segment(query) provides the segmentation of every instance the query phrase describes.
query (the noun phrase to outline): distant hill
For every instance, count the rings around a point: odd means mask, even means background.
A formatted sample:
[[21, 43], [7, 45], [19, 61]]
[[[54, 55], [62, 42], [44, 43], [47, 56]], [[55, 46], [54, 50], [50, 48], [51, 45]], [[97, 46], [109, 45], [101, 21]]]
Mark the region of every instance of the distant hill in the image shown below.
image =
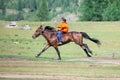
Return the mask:
[[6, 20], [15, 21], [20, 20], [37, 21], [50, 21], [59, 20], [59, 18], [63, 17], [67, 18], [68, 21], [79, 21], [77, 20], [84, 21], [120, 21], [120, 15], [119, 17], [120, 11], [120, 0], [0, 0], [0, 20]]
[[[36, 14], [39, 9], [40, 4], [41, 6], [42, 0], [0, 0], [1, 1], [3, 1], [1, 2], [5, 4], [3, 6], [1, 3], [0, 7], [1, 6], [5, 7], [6, 11], [5, 12], [5, 17], [3, 17], [7, 20], [16, 20], [16, 17], [21, 16], [22, 16], [24, 20], [36, 20], [36, 16], [37, 18]], [[54, 20], [60, 17], [57, 16], [62, 15], [60, 16], [64, 15], [64, 17], [66, 16], [70, 16], [67, 18], [73, 18], [73, 20], [75, 20], [75, 21], [79, 19], [77, 18], [76, 20], [77, 15], [78, 16], [77, 12], [78, 14], [78, 8], [80, 4], [80, 0], [47, 0], [47, 4], [50, 16], [50, 20]], [[0, 11], [0, 12], [2, 15], [2, 11]], [[3, 8], [0, 9], [3, 10]], [[75, 17], [75, 19], [74, 18], [72, 17]], [[73, 14], [70, 14], [71, 13]]]

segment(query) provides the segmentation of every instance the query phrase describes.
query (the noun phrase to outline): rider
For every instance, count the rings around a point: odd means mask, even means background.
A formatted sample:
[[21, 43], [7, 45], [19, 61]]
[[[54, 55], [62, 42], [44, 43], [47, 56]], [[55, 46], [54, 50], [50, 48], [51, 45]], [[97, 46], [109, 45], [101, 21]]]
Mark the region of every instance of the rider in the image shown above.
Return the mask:
[[57, 27], [59, 32], [58, 33], [57, 37], [58, 39], [58, 44], [62, 44], [62, 35], [63, 33], [67, 33], [69, 28], [67, 24], [66, 19], [62, 17], [62, 24], [61, 25]]

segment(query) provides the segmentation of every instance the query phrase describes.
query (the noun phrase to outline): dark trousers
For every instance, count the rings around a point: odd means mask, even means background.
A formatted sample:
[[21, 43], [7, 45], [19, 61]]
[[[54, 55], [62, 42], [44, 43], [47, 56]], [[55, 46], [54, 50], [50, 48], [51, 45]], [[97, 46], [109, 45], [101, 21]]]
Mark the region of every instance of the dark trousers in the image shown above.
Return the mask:
[[63, 32], [61, 31], [60, 30], [57, 36], [58, 40], [58, 42], [62, 42], [62, 36]]

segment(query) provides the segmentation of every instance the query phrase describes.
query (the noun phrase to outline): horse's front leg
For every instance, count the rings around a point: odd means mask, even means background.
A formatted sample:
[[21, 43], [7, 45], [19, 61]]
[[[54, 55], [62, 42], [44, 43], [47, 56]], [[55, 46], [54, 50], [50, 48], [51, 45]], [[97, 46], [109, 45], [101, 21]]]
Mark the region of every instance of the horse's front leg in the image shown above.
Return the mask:
[[43, 52], [47, 50], [50, 46], [48, 43], [42, 50], [41, 52], [36, 55], [36, 58], [38, 58]]

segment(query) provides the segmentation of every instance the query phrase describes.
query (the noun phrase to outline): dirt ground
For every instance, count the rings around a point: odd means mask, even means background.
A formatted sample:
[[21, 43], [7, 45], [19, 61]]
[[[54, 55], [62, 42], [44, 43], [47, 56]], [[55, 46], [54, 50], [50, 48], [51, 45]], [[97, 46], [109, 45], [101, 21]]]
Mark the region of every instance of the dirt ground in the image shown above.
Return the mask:
[[85, 61], [90, 62], [103, 63], [107, 63], [116, 64], [120, 64], [120, 60], [118, 59], [106, 58], [73, 58], [75, 59], [70, 59], [66, 61]]
[[[120, 60], [119, 59], [107, 58], [90, 58], [86, 57], [88, 58], [74, 58], [63, 60], [66, 61], [81, 61], [92, 62], [101, 63], [105, 63], [118, 64], [119, 65], [120, 64]], [[0, 61], [30, 61], [26, 59], [12, 58], [0, 58]]]
[[[0, 79], [5, 78], [9, 78], [14, 79], [12, 78], [24, 79], [28, 78], [29, 79], [38, 79], [53, 80], [120, 80], [120, 78], [87, 78], [76, 76], [57, 76], [43, 75], [26, 75], [12, 74], [0, 74]], [[120, 65], [120, 60], [108, 58], [75, 58], [71, 59], [68, 59], [64, 61], [86, 61], [90, 62], [103, 63], [107, 63], [116, 64]], [[24, 59], [20, 60], [22, 59], [12, 58], [13, 59], [5, 58], [0, 58], [0, 61], [4, 60], [8, 61], [7, 60], [11, 61], [9, 60], [14, 61], [28, 61]]]
[[76, 76], [54, 76], [40, 75], [23, 75], [9, 74], [0, 74], [0, 78], [10, 78], [8, 79], [12, 78], [13, 80], [13, 78], [26, 79], [26, 78], [31, 79], [40, 79], [53, 80], [120, 80], [120, 78], [84, 78]]

